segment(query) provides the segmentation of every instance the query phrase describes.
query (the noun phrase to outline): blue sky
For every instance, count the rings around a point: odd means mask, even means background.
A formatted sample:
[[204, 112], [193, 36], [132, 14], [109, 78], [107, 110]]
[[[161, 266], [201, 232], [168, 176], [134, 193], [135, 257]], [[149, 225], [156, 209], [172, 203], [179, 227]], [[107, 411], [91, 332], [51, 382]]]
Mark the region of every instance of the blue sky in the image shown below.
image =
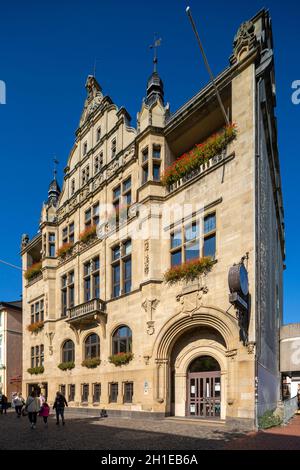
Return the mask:
[[[36, 233], [42, 202], [47, 196], [47, 190], [52, 174], [52, 159], [55, 154], [60, 161], [60, 178], [73, 142], [85, 95], [84, 83], [87, 75], [93, 72], [95, 57], [97, 61], [97, 77], [105, 94], [109, 94], [116, 104], [125, 106], [134, 120], [145, 92], [146, 81], [152, 69], [152, 55], [148, 47], [156, 31], [164, 39], [159, 54], [159, 71], [164, 81], [166, 99], [174, 111], [208, 82], [208, 78], [185, 12], [185, 6], [190, 5], [214, 73], [218, 73], [227, 66], [232, 49], [232, 41], [240, 23], [250, 18], [262, 7], [270, 8], [273, 23], [275, 47], [279, 141], [286, 221], [287, 256], [285, 278], [285, 298], [284, 317], [286, 322], [300, 321], [299, 275], [298, 268], [300, 258], [298, 246], [299, 212], [299, 129], [300, 107], [291, 103], [291, 85], [294, 80], [300, 80], [300, 62], [299, 58], [300, 36], [298, 25], [300, 13], [300, 4], [295, 1], [270, 1], [253, 0], [246, 4], [239, 0], [206, 2], [178, 0], [126, 1], [83, 0], [42, 1], [14, 1], [1, 3], [0, 58], [0, 79], [7, 83], [7, 105], [0, 105], [0, 155], [1, 159], [0, 238], [0, 258], [20, 266], [19, 250], [21, 234], [25, 232], [32, 236]], [[0, 264], [0, 300], [17, 300], [21, 293], [21, 277], [18, 271]]]

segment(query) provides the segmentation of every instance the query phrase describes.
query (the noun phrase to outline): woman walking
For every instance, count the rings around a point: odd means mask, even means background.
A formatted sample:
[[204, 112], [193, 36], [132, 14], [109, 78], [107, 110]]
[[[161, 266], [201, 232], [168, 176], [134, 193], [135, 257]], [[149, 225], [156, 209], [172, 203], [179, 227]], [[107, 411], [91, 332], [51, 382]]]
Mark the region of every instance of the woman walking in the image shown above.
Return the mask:
[[32, 391], [26, 402], [25, 407], [28, 413], [28, 418], [31, 426], [31, 430], [36, 428], [37, 414], [40, 410], [40, 402], [39, 398], [36, 397], [36, 392]]

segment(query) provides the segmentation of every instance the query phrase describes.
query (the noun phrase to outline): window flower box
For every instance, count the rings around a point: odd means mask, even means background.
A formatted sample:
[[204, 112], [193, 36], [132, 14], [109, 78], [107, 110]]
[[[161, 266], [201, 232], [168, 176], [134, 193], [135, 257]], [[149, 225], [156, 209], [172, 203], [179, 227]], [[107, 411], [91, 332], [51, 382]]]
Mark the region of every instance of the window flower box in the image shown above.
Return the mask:
[[75, 363], [74, 361], [71, 361], [67, 362], [63, 362], [59, 364], [58, 363], [58, 368], [62, 370], [63, 371], [70, 370], [74, 368], [75, 368]]
[[25, 271], [24, 276], [27, 281], [30, 281], [37, 277], [41, 274], [42, 264], [42, 262], [37, 262], [31, 266]]
[[43, 329], [44, 325], [44, 321], [38, 321], [40, 322], [35, 322], [30, 324], [27, 326], [27, 330], [32, 333], [37, 333], [41, 330]]
[[27, 372], [32, 375], [36, 375], [44, 373], [44, 367], [42, 366], [36, 366], [38, 367], [29, 368], [28, 367]]
[[126, 352], [120, 352], [120, 353], [109, 356], [109, 362], [115, 365], [116, 367], [124, 365], [129, 363], [133, 358], [133, 354], [130, 352], [124, 353]]
[[84, 231], [80, 233], [79, 238], [82, 243], [87, 243], [91, 240], [95, 238], [97, 234], [97, 227], [96, 225], [92, 225], [92, 226], [86, 228]]
[[89, 359], [85, 359], [82, 363], [81, 365], [84, 367], [91, 368], [95, 368], [100, 365], [100, 358], [91, 358]]
[[191, 151], [185, 153], [176, 160], [171, 166], [167, 168], [162, 176], [161, 181], [164, 186], [170, 186], [178, 181], [185, 176], [192, 172], [198, 171], [202, 164], [224, 151], [229, 143], [235, 139], [237, 135], [237, 130], [235, 124], [230, 124], [221, 131], [213, 135], [201, 144], [197, 144]]
[[57, 250], [57, 256], [63, 259], [64, 258], [69, 254], [71, 253], [74, 246], [74, 243], [69, 242], [64, 244]]
[[183, 280], [187, 282], [193, 281], [198, 278], [202, 274], [207, 274], [212, 268], [215, 262], [211, 257], [204, 257], [200, 259], [193, 260], [171, 268], [164, 273], [164, 278], [166, 283], [171, 285]]

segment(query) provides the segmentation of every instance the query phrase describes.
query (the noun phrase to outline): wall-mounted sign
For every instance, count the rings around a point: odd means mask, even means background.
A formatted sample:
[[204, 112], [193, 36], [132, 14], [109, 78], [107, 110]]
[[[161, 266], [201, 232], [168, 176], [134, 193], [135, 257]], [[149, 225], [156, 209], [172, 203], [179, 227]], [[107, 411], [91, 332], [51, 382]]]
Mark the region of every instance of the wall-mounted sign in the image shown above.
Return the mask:
[[245, 346], [248, 342], [249, 311], [250, 310], [249, 303], [250, 296], [249, 295], [249, 290], [248, 273], [246, 268], [244, 264], [245, 257], [243, 257], [239, 263], [232, 266], [229, 270], [228, 279], [228, 283], [230, 292], [229, 297], [229, 302], [236, 308], [237, 312], [237, 316], [239, 324], [240, 330], [240, 339]]

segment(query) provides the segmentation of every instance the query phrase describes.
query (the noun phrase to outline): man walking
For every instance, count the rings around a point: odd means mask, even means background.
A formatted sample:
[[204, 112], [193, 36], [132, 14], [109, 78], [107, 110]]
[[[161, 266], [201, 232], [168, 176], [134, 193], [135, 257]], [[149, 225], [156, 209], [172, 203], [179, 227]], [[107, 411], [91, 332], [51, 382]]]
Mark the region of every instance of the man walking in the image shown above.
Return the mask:
[[56, 394], [56, 397], [54, 402], [53, 409], [55, 409], [56, 413], [56, 424], [59, 425], [59, 416], [61, 416], [62, 424], [65, 425], [64, 414], [64, 409], [66, 405], [68, 408], [68, 404], [65, 398], [62, 394], [62, 393], [58, 391]]

